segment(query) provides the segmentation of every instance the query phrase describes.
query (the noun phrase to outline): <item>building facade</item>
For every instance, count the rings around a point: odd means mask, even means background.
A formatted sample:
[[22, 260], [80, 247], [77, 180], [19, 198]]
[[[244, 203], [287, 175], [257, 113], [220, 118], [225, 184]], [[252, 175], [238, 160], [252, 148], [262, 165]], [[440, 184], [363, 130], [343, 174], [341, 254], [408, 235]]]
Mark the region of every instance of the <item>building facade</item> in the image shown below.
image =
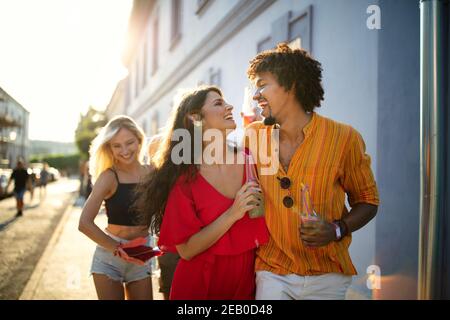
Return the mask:
[[111, 98], [106, 108], [105, 113], [107, 119], [111, 119], [115, 116], [120, 115], [125, 113], [125, 104], [126, 100], [125, 100], [127, 92], [127, 82], [128, 78], [126, 78], [120, 81], [119, 81]]
[[11, 168], [15, 167], [17, 160], [20, 158], [28, 162], [29, 150], [28, 125], [29, 121], [29, 112], [19, 103], [5, 91], [0, 87], [0, 168]]
[[[354, 233], [350, 252], [358, 273], [353, 282], [352, 291], [362, 298], [416, 298], [419, 209], [419, 154], [420, 102], [419, 35], [420, 19], [419, 1], [353, 0], [339, 1], [317, 0], [135, 0], [129, 27], [129, 42], [123, 60], [130, 73], [113, 95], [122, 97], [121, 112], [134, 118], [144, 129], [149, 138], [165, 125], [178, 90], [193, 87], [202, 83], [219, 85], [223, 90], [225, 99], [234, 106], [234, 118], [239, 120], [248, 81], [246, 75], [249, 60], [261, 51], [275, 46], [280, 42], [288, 42], [305, 50], [322, 63], [325, 100], [317, 111], [323, 115], [351, 125], [361, 133], [372, 161], [372, 167], [379, 186], [381, 202], [377, 217], [361, 230]], [[119, 110], [111, 104], [108, 109]]]

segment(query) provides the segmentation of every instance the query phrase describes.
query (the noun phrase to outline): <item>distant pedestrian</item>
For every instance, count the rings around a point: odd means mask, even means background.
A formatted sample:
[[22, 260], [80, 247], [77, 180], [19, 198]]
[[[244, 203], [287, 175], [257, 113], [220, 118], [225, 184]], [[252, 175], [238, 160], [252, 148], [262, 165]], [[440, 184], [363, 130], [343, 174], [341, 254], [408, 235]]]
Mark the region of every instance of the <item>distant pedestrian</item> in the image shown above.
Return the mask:
[[49, 163], [44, 162], [43, 167], [40, 173], [39, 185], [40, 193], [40, 197], [41, 199], [45, 197], [47, 193], [47, 185], [49, 177], [48, 164]]
[[[139, 224], [136, 218], [136, 211], [131, 208], [135, 194], [135, 186], [148, 171], [148, 166], [142, 165], [144, 133], [131, 118], [124, 116], [119, 116], [114, 118], [104, 127], [92, 143], [90, 150], [90, 171], [95, 184], [84, 206], [79, 223], [79, 230], [97, 243], [91, 268], [91, 272], [99, 299], [114, 300], [132, 299], [149, 300], [153, 298], [152, 294], [151, 269], [149, 261], [145, 262], [131, 257], [125, 252], [125, 248], [135, 243], [146, 249], [150, 240], [148, 226]], [[104, 231], [97, 226], [94, 221], [104, 201], [109, 224]]]
[[85, 198], [87, 199], [90, 195], [92, 191], [92, 176], [88, 168], [89, 168], [87, 165], [86, 170], [86, 172], [84, 176], [84, 183], [83, 181], [84, 186], [84, 190]]
[[27, 170], [29, 174], [31, 184], [27, 185], [27, 189], [30, 193], [30, 202], [32, 202], [34, 197], [34, 193], [37, 181], [36, 172], [31, 168]]
[[79, 167], [79, 175], [80, 185], [79, 192], [79, 196], [84, 198], [87, 199], [86, 193], [86, 189], [87, 175], [89, 170], [88, 169], [88, 161], [84, 160], [80, 160]]
[[24, 165], [24, 162], [20, 159], [17, 164], [12, 173], [7, 185], [6, 190], [7, 190], [10, 184], [14, 181], [14, 195], [16, 199], [16, 203], [17, 211], [16, 216], [18, 217], [23, 215], [24, 200], [24, 195], [28, 187], [31, 189], [31, 181], [30, 176], [27, 170]]

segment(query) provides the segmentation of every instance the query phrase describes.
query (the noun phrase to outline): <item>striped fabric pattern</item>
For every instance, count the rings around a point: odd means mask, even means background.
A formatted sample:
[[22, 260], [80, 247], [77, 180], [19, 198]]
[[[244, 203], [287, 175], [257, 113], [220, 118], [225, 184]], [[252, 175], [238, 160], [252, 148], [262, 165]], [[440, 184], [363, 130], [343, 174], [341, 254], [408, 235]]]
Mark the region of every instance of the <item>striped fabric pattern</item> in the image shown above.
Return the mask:
[[[332, 242], [325, 247], [315, 248], [306, 248], [299, 237], [299, 201], [301, 201], [300, 183], [308, 185], [314, 210], [324, 219], [331, 222], [348, 214], [345, 202], [347, 194], [350, 206], [359, 203], [379, 204], [378, 192], [373, 174], [370, 167], [370, 158], [365, 152], [365, 144], [360, 134], [351, 127], [313, 113], [312, 119], [303, 130], [305, 137], [303, 142], [298, 148], [292, 158], [287, 173], [280, 164], [277, 174], [269, 175], [261, 175], [262, 164], [259, 152], [261, 141], [246, 139], [246, 143], [257, 161], [261, 187], [265, 198], [265, 215], [270, 235], [269, 243], [260, 247], [257, 252], [256, 271], [263, 270], [282, 275], [292, 273], [300, 275], [318, 275], [332, 272], [355, 276], [356, 270], [351, 260], [348, 250], [351, 240], [351, 234], [338, 242]], [[265, 129], [268, 137], [266, 149], [271, 150], [271, 136], [273, 128], [265, 126], [260, 122], [255, 122], [246, 127], [246, 137], [249, 130], [255, 130], [259, 136]], [[289, 192], [294, 201], [294, 206], [289, 209], [284, 206], [282, 200]], [[288, 177], [291, 181], [291, 187], [287, 190], [281, 188], [278, 178]]]

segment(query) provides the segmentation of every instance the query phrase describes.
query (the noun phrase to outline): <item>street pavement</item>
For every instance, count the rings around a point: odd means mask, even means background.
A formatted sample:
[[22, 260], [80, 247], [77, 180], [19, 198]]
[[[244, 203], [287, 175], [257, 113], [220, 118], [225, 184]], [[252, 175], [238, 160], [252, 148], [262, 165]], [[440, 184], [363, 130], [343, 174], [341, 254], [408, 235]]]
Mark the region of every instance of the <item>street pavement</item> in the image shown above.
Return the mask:
[[[0, 300], [36, 300], [97, 299], [92, 277], [89, 274], [90, 264], [95, 247], [95, 243], [78, 231], [78, 222], [85, 199], [78, 198], [79, 180], [63, 178], [59, 181], [48, 185], [46, 197], [39, 197], [39, 190], [36, 190], [33, 199], [28, 191], [25, 196], [25, 209], [22, 217], [15, 217], [15, 198], [9, 198], [0, 200]], [[152, 276], [154, 299], [162, 299], [162, 295], [158, 291], [158, 269]], [[102, 228], [106, 227], [107, 222], [105, 214], [99, 214], [95, 222]]]
[[61, 179], [59, 181], [49, 184], [47, 188], [47, 196], [41, 198], [37, 189], [32, 200], [28, 191], [25, 195], [25, 209], [22, 217], [15, 217], [16, 211], [15, 198], [2, 199], [0, 203], [0, 299], [9, 299], [14, 300], [18, 299], [54, 231], [65, 209], [70, 202], [78, 187], [78, 181], [74, 179]]
[[[97, 299], [96, 293], [92, 278], [89, 273], [90, 266], [95, 248], [95, 243], [83, 234], [78, 231], [78, 223], [82, 208], [83, 203], [83, 199], [78, 198], [75, 203], [67, 208], [47, 247], [38, 264], [20, 297], [21, 300], [52, 300], [56, 299], [73, 300], [93, 300]], [[157, 273], [152, 277], [153, 283], [153, 291], [154, 299], [158, 300], [162, 300], [162, 295], [158, 292], [159, 288], [157, 281]], [[105, 213], [100, 213], [95, 220], [96, 224], [102, 229], [107, 226], [107, 219]]]

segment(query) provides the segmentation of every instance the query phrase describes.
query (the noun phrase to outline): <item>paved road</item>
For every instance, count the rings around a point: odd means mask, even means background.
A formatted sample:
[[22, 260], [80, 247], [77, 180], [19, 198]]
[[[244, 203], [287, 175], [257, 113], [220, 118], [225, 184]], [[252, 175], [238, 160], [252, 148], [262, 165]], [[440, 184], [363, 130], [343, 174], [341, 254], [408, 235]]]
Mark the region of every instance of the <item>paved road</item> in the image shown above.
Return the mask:
[[39, 197], [39, 190], [36, 191], [33, 199], [31, 201], [29, 191], [25, 196], [25, 209], [22, 217], [16, 218], [15, 198], [8, 198], [0, 201], [0, 299], [18, 299], [36, 266], [54, 231], [54, 230], [67, 206], [73, 202], [79, 186], [79, 181], [75, 179], [66, 179], [64, 178], [47, 186], [47, 195], [44, 199]]

